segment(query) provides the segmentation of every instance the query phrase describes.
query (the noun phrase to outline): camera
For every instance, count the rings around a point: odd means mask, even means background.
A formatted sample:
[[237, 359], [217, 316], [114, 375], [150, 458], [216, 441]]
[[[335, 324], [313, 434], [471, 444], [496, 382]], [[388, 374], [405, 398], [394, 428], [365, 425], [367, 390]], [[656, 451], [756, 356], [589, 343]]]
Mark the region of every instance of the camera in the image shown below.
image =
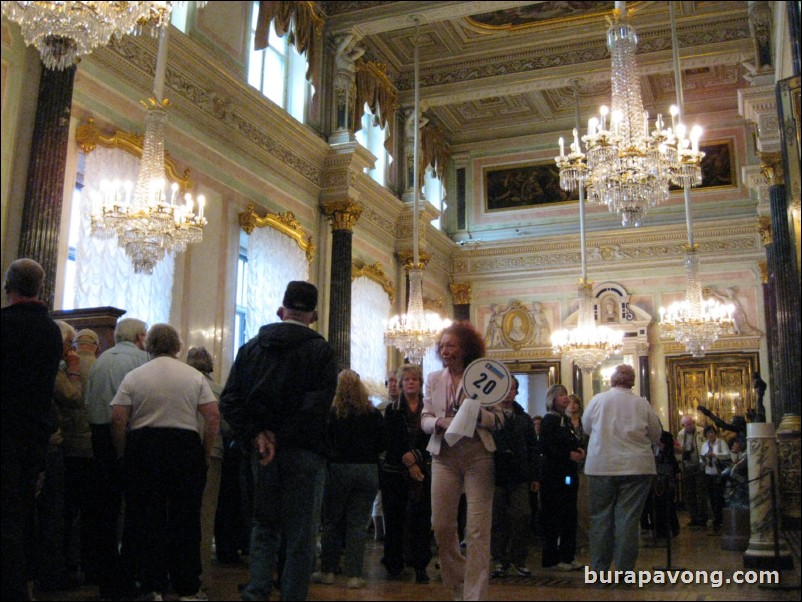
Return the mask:
[[689, 462], [692, 460], [691, 455], [691, 450], [683, 450], [682, 454], [682, 458], [684, 462]]

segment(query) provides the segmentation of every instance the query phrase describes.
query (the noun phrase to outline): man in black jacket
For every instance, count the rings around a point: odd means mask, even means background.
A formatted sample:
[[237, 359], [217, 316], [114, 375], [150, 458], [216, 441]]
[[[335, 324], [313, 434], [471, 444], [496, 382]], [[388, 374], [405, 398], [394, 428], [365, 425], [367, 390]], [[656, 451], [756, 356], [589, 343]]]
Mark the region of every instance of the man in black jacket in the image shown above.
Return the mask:
[[282, 322], [262, 326], [258, 334], [240, 349], [221, 398], [223, 416], [239, 439], [251, 441], [254, 449], [255, 483], [254, 520], [251, 538], [251, 580], [242, 593], [242, 600], [267, 600], [271, 590], [273, 567], [281, 536], [286, 543], [286, 562], [282, 573], [281, 600], [305, 600], [314, 563], [314, 541], [324, 468], [324, 442], [328, 413], [336, 390], [337, 370], [333, 350], [321, 335], [308, 327], [316, 320], [317, 289], [307, 282], [293, 281], [287, 286], [282, 305], [277, 312]]
[[491, 543], [492, 554], [497, 564], [490, 576], [496, 578], [505, 577], [509, 568], [513, 567], [518, 576], [531, 576], [531, 571], [526, 565], [531, 509], [529, 501], [529, 491], [537, 491], [539, 479], [539, 452], [531, 419], [515, 400], [518, 392], [518, 381], [513, 375], [509, 393], [501, 404], [505, 417], [503, 431], [507, 434], [508, 450], [497, 449], [496, 455], [507, 453], [509, 457], [506, 461], [497, 457], [496, 484], [493, 505], [493, 521]]
[[2, 309], [2, 439], [2, 556], [2, 599], [28, 599], [26, 584], [28, 578], [24, 532], [25, 521], [33, 511], [37, 474], [44, 469], [45, 454], [50, 437], [57, 427], [53, 396], [55, 379], [64, 351], [60, 329], [49, 316], [47, 307], [39, 298], [45, 274], [41, 266], [32, 259], [22, 258], [13, 262], [7, 271], [4, 287], [10, 305]]

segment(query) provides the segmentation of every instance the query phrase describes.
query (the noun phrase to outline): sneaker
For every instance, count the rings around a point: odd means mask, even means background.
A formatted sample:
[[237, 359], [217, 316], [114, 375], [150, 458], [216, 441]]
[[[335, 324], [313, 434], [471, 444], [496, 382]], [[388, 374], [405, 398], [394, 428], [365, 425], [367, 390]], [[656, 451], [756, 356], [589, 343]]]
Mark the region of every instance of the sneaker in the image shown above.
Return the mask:
[[495, 569], [491, 573], [491, 578], [503, 578], [507, 576], [508, 565], [500, 563], [495, 565]]
[[570, 570], [579, 570], [583, 569], [585, 565], [579, 562], [575, 559], [568, 563], [571, 568]]
[[347, 582], [347, 589], [358, 589], [366, 587], [366, 580], [360, 577], [350, 577]]
[[530, 569], [524, 565], [519, 565], [521, 566], [516, 565], [515, 568], [517, 575], [525, 577], [531, 577], [532, 573]]
[[560, 562], [555, 565], [554, 566], [553, 568], [560, 571], [569, 571], [573, 570], [573, 568], [571, 564], [563, 562]]
[[202, 589], [192, 595], [186, 596], [179, 596], [178, 601], [208, 601], [208, 596]]
[[326, 584], [330, 585], [334, 583], [335, 574], [332, 572], [315, 571], [312, 575], [312, 581], [315, 583]]

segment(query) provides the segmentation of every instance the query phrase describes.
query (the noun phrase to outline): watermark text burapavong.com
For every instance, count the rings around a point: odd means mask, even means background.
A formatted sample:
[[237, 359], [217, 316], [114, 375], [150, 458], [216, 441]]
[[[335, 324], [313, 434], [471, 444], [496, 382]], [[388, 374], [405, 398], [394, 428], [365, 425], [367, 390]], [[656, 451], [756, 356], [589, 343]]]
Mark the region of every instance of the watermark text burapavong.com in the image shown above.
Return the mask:
[[724, 571], [720, 570], [644, 570], [615, 570], [595, 571], [586, 565], [585, 570], [585, 584], [615, 585], [620, 584], [635, 585], [642, 588], [653, 585], [703, 585], [708, 584], [715, 589], [728, 584], [759, 584], [764, 585], [779, 584], [779, 571], [761, 570], [734, 571], [729, 577], [725, 577]]

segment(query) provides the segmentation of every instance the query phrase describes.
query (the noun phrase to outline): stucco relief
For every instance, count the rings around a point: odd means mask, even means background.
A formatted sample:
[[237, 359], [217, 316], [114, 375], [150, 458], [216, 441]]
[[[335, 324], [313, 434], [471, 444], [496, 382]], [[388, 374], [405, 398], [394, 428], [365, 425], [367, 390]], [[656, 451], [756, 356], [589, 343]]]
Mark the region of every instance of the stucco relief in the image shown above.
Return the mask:
[[519, 300], [512, 300], [507, 306], [503, 307], [497, 304], [492, 304], [485, 333], [485, 342], [488, 349], [512, 348], [517, 350], [523, 347], [540, 347], [550, 345], [549, 339], [551, 328], [541, 303], [534, 300], [531, 310]]

